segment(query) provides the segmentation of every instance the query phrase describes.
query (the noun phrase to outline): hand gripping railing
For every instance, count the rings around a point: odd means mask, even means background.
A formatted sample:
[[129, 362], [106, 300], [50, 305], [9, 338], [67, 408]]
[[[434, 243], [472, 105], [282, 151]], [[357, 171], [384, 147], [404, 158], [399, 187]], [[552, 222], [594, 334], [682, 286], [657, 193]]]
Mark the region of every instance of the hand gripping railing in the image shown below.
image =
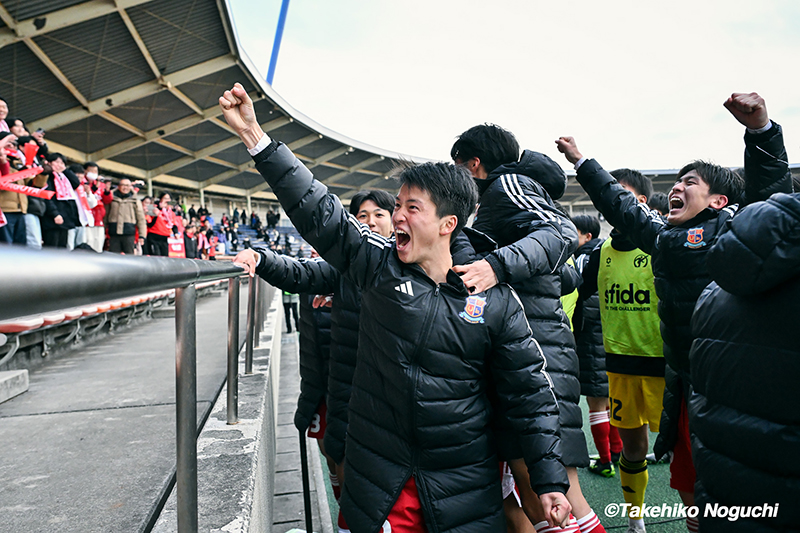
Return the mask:
[[[227, 422], [232, 425], [238, 422], [239, 280], [243, 270], [229, 262], [68, 252], [60, 250], [35, 251], [19, 247], [0, 245], [0, 320], [4, 320], [138, 295], [175, 287], [177, 455], [176, 483], [178, 532], [183, 533], [196, 532], [198, 528], [197, 474], [196, 357], [196, 283], [228, 279], [229, 303], [228, 307]], [[246, 373], [252, 373], [252, 356], [269, 304], [264, 297], [274, 294], [260, 278], [251, 278], [247, 322]]]

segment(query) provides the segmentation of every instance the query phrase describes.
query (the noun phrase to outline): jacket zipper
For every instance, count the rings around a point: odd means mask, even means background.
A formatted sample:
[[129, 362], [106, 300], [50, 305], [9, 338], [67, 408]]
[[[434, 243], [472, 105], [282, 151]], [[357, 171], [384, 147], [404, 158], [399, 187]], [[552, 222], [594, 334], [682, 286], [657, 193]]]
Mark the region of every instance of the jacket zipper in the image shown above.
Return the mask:
[[[418, 466], [419, 458], [419, 449], [417, 444], [416, 429], [416, 408], [415, 393], [417, 389], [417, 382], [419, 374], [419, 366], [415, 363], [418, 357], [425, 345], [432, 326], [432, 319], [435, 311], [438, 306], [438, 298], [440, 290], [438, 283], [428, 304], [428, 308], [425, 317], [424, 328], [416, 348], [413, 353], [410, 361], [412, 365], [412, 384], [410, 395], [412, 430], [411, 440], [412, 446], [412, 473], [418, 486], [418, 491], [420, 495], [420, 502], [428, 518], [433, 516], [431, 510], [427, 504], [425, 495], [426, 491], [424, 484], [419, 475], [419, 470]], [[432, 533], [438, 532], [438, 528], [435, 523], [428, 524]]]

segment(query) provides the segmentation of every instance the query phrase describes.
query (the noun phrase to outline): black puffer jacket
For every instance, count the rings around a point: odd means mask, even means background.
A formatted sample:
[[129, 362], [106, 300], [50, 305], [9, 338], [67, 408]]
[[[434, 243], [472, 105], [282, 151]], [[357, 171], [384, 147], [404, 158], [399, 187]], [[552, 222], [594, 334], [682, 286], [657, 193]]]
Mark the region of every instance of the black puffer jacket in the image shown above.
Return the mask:
[[715, 532], [800, 530], [792, 511], [800, 500], [800, 465], [791, 460], [800, 448], [800, 412], [797, 408], [797, 384], [800, 379], [800, 335], [798, 331], [800, 291], [800, 194], [776, 194], [768, 200], [751, 205], [731, 221], [708, 254], [708, 270], [715, 281], [702, 294], [692, 319], [692, 329], [696, 338], [690, 352], [693, 393], [689, 402], [690, 425], [693, 435], [693, 455], [697, 472], [695, 500], [699, 504], [743, 505], [782, 504], [775, 519], [731, 521], [700, 516], [702, 532]]
[[348, 419], [348, 407], [357, 358], [358, 336], [361, 302], [361, 293], [357, 286], [345, 277], [341, 276], [334, 294], [332, 305], [331, 354], [329, 369], [327, 408], [327, 425], [324, 441], [326, 452], [337, 464], [341, 464], [345, 455], [345, 447]]
[[575, 252], [576, 260], [576, 267], [583, 276], [583, 282], [579, 289], [579, 297], [573, 321], [576, 344], [576, 352], [579, 360], [580, 370], [579, 378], [581, 389], [581, 394], [590, 397], [608, 397], [608, 380], [606, 372], [606, 354], [604, 348], [597, 282], [597, 269], [593, 269], [593, 274], [586, 275], [591, 254], [595, 249], [599, 251], [604, 239], [596, 238], [587, 242]]
[[[654, 449], [656, 456], [660, 457], [672, 450], [677, 439], [679, 411], [682, 399], [687, 396], [690, 384], [689, 367], [689, 352], [693, 339], [690, 328], [691, 316], [698, 297], [711, 280], [706, 265], [706, 253], [718, 235], [723, 224], [736, 213], [738, 206], [732, 205], [718, 211], [708, 208], [689, 221], [677, 226], [669, 225], [665, 219], [639, 202], [594, 160], [587, 160], [578, 168], [577, 179], [589, 195], [595, 206], [615, 228], [621, 231], [641, 250], [651, 255], [656, 293], [659, 299], [658, 307], [666, 363], [664, 409], [660, 426], [660, 433]], [[772, 129], [757, 135], [746, 133], [745, 168], [746, 178], [745, 203], [757, 201], [782, 188], [791, 191], [791, 179], [780, 126], [773, 123]]]
[[[326, 454], [339, 464], [343, 461], [345, 453], [345, 442], [348, 420], [348, 406], [353, 374], [355, 370], [361, 298], [360, 290], [334, 268], [322, 259], [310, 261], [294, 259], [261, 249], [257, 249], [262, 255], [262, 260], [257, 271], [260, 276], [277, 287], [290, 292], [333, 295], [330, 311], [330, 356], [324, 369], [326, 380], [320, 388], [327, 393], [326, 397], [327, 410], [324, 440]], [[305, 377], [301, 369], [301, 394]], [[298, 399], [298, 417], [303, 398]]]
[[469, 295], [459, 276], [450, 270], [446, 283], [435, 284], [419, 266], [400, 263], [393, 243], [375, 235], [346, 214], [338, 199], [326, 190], [285, 146], [273, 143], [254, 157], [258, 171], [265, 177], [295, 226], [326, 260], [362, 288], [362, 312], [357, 366], [350, 403], [345, 482], [341, 504], [347, 522], [353, 532], [378, 532], [408, 477], [415, 476], [428, 528], [432, 533], [501, 531], [504, 527], [499, 477], [492, 433], [488, 428], [492, 418], [491, 394], [496, 401], [500, 418], [510, 421], [518, 434], [534, 489], [541, 493], [566, 490], [568, 483], [558, 455], [558, 409], [544, 369], [544, 361], [530, 332], [521, 307], [508, 286], [501, 285], [477, 296], [484, 298], [482, 311], [467, 307]]
[[[330, 314], [330, 356], [325, 372], [327, 376], [327, 393], [326, 397], [327, 411], [324, 443], [326, 454], [339, 464], [344, 460], [348, 418], [348, 407], [357, 358], [358, 336], [361, 302], [361, 292], [356, 285], [323, 260], [319, 259], [313, 261], [295, 260], [285, 256], [279, 256], [268, 251], [257, 249], [264, 256], [276, 256], [278, 260], [260, 264], [259, 275], [275, 286], [291, 292], [309, 292], [313, 294], [333, 294]], [[474, 252], [468, 240], [463, 234], [456, 237], [452, 249], [454, 264], [465, 264], [471, 259]], [[494, 243], [487, 240], [480, 245], [486, 249], [494, 249]], [[301, 411], [300, 398], [296, 418]], [[305, 378], [301, 367], [301, 380]]]
[[[332, 266], [320, 258], [314, 261], [297, 260], [260, 249], [262, 255], [275, 256], [277, 260], [262, 262], [257, 271], [259, 275], [277, 287], [290, 292], [333, 295], [330, 317], [330, 350], [325, 372], [326, 380], [322, 389], [327, 392], [326, 398], [327, 410], [324, 443], [327, 455], [339, 464], [344, 460], [347, 423], [347, 412], [353, 373], [355, 369], [360, 307], [360, 290], [351, 282], [345, 278]], [[271, 265], [270, 270], [264, 270], [264, 264]], [[301, 397], [298, 401], [298, 414], [300, 409]]]
[[321, 259], [296, 259], [288, 256], [277, 254], [265, 248], [254, 248], [262, 257], [255, 272], [270, 284], [284, 291], [303, 295], [300, 299], [300, 363], [301, 391], [293, 422], [300, 431], [308, 428], [316, 411], [326, 394], [328, 380], [329, 354], [331, 338], [331, 314], [329, 308], [313, 309], [310, 304], [315, 294], [330, 294], [340, 278], [339, 272]]
[[562, 445], [562, 458], [566, 466], [582, 467], [588, 465], [588, 451], [582, 427], [582, 415], [579, 405], [580, 396], [579, 367], [572, 332], [560, 301], [562, 295], [559, 269], [577, 247], [577, 231], [569, 219], [555, 207], [553, 200], [562, 196], [566, 186], [566, 175], [558, 165], [542, 154], [526, 150], [518, 163], [504, 165], [494, 170], [486, 180], [476, 180], [481, 193], [480, 204], [473, 226], [496, 241], [500, 248], [484, 258], [490, 263], [500, 283], [508, 282], [516, 290], [522, 302], [534, 336], [543, 350], [559, 403]]
[[[50, 199], [45, 201], [46, 210], [45, 215], [41, 217], [42, 227], [43, 230], [54, 230], [58, 229], [67, 230], [82, 226], [78, 212], [78, 207], [75, 200], [58, 200], [56, 194]], [[69, 181], [74, 190], [80, 185], [80, 179], [69, 169], [65, 169], [63, 173]], [[56, 191], [54, 174], [51, 174], [48, 179], [46, 190], [52, 191]], [[53, 219], [60, 215], [64, 221], [60, 225], [55, 223]]]
[[327, 307], [314, 308], [312, 304], [315, 294], [301, 294], [300, 299], [299, 313], [300, 317], [299, 334], [299, 370], [301, 379], [298, 405], [294, 418], [295, 425], [298, 429], [303, 430], [311, 425], [315, 414], [320, 404], [326, 397], [328, 378], [329, 359], [331, 332], [331, 309]]

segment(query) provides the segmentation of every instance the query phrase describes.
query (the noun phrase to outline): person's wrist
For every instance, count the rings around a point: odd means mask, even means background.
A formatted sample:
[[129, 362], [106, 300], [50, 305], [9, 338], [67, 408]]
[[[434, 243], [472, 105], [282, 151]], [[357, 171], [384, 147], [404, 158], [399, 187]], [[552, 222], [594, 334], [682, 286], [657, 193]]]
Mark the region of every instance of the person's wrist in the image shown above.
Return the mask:
[[248, 128], [239, 134], [240, 138], [245, 143], [246, 148], [250, 149], [254, 148], [265, 134], [265, 133], [259, 125], [255, 125]]
[[746, 125], [747, 131], [751, 133], [756, 134], [762, 133], [769, 130], [772, 124], [771, 120], [767, 118], [767, 120], [763, 122], [757, 123], [759, 124]]

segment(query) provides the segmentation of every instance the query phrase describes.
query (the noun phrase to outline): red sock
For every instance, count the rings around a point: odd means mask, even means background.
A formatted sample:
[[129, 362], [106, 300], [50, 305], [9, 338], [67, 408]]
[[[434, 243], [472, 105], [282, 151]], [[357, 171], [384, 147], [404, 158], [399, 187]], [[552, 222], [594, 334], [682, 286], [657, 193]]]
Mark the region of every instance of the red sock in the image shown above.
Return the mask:
[[340, 509], [337, 520], [337, 525], [340, 531], [342, 530], [349, 531], [349, 529]]
[[621, 454], [623, 447], [622, 441], [619, 435], [618, 429], [614, 426], [610, 424], [609, 439], [610, 445], [610, 449], [612, 454]]
[[600, 463], [611, 463], [611, 451], [609, 441], [610, 426], [608, 412], [604, 410], [602, 411], [590, 411], [589, 416], [590, 427], [594, 442], [600, 456]]
[[337, 502], [340, 500], [341, 494], [341, 488], [337, 474], [330, 473], [329, 478], [334, 496]]
[[547, 522], [543, 521], [534, 525], [534, 527], [537, 533], [580, 533], [580, 529], [576, 519], [572, 514], [570, 514], [569, 523], [566, 527], [562, 528], [555, 526], [548, 526]]
[[606, 531], [600, 522], [594, 511], [591, 511], [585, 516], [577, 520], [578, 525], [581, 533], [606, 533]]

